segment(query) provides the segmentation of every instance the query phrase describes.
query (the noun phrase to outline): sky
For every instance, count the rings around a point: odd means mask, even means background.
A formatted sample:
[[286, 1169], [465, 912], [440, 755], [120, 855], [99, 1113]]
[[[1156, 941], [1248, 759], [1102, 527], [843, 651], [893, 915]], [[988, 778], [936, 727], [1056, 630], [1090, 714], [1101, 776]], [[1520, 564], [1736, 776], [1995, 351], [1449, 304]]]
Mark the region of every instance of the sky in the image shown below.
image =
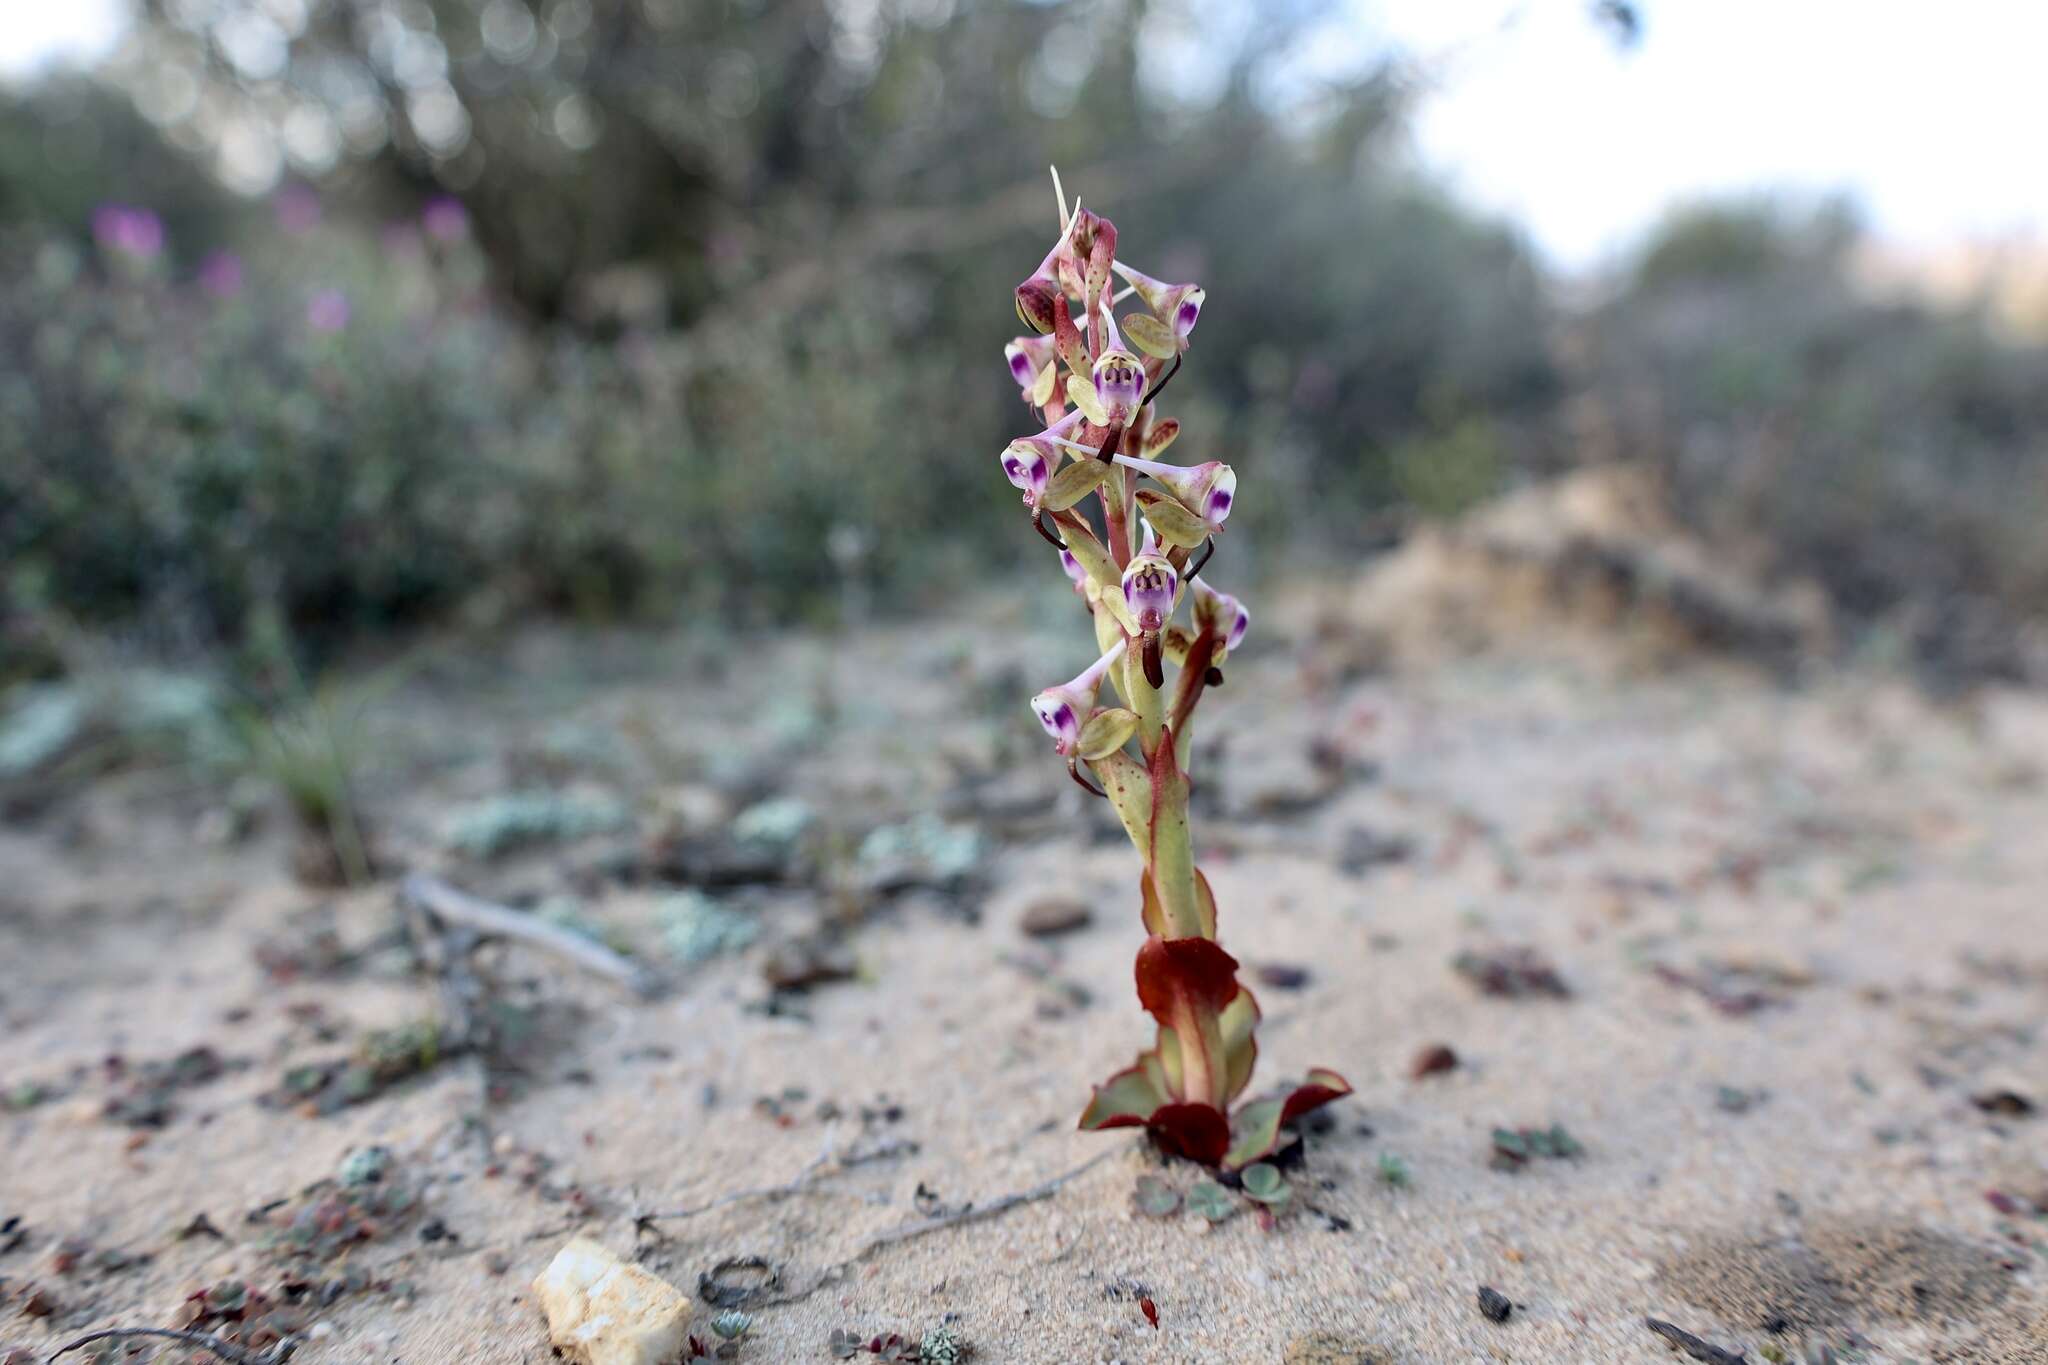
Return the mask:
[[1621, 52], [1579, 0], [1355, 0], [1361, 22], [1388, 30], [1441, 68], [1413, 135], [1420, 155], [1468, 198], [1521, 220], [1548, 255], [1568, 268], [1597, 264], [1677, 201], [1753, 189], [1853, 193], [1878, 233], [1900, 246], [1920, 251], [2022, 237], [2048, 242], [2048, 174], [2043, 173], [2043, 140], [2048, 131], [2048, 3], [2014, 0], [1639, 0], [1645, 22], [1639, 47]]
[[[1394, 45], [1415, 55], [1428, 85], [1412, 134], [1416, 154], [1467, 199], [1516, 219], [1554, 265], [1577, 271], [1607, 262], [1673, 204], [1718, 193], [1764, 190], [1855, 195], [1878, 235], [1912, 252], [2017, 240], [2048, 241], [2048, 182], [2041, 143], [2048, 126], [2048, 80], [2037, 74], [2048, 46], [2048, 4], [2023, 0], [1637, 0], [1645, 22], [1639, 45], [1624, 51], [1588, 15], [1588, 0], [1341, 0], [1339, 31], [1323, 36], [1304, 66], [1326, 67]], [[88, 62], [119, 40], [124, 0], [19, 0], [0, 27], [0, 77], [20, 75], [52, 61]], [[1266, 0], [1243, 0], [1242, 19]]]

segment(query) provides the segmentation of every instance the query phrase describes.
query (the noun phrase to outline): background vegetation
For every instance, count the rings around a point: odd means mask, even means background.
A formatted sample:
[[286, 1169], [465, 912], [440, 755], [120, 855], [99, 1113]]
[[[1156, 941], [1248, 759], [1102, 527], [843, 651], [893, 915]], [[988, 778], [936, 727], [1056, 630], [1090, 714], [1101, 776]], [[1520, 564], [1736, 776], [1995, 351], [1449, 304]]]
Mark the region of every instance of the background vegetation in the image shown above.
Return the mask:
[[[1513, 482], [1595, 458], [1652, 461], [1668, 473], [1681, 515], [1711, 536], [1761, 537], [1773, 567], [1818, 577], [1854, 622], [1900, 626], [1916, 652], [2010, 673], [2014, 625], [2047, 606], [2048, 356], [1967, 315], [1871, 299], [1855, 282], [1853, 212], [1762, 203], [1709, 206], [1673, 219], [1593, 305], [1563, 305], [1512, 228], [1463, 210], [1405, 163], [1398, 137], [1415, 72], [1395, 62], [1311, 89], [1285, 78], [1316, 8], [1274, 5], [1264, 26], [1206, 31], [1200, 5], [788, 0], [346, 0], [152, 0], [139, 33], [105, 73], [21, 92], [0, 114], [0, 679], [49, 672], [69, 631], [111, 631], [169, 652], [233, 651], [276, 629], [315, 654], [419, 625], [548, 611], [594, 617], [820, 620], [866, 600], [917, 609], [958, 579], [1033, 553], [991, 457], [1023, 415], [1001, 361], [1012, 282], [1050, 236], [1049, 162], [1143, 249], [1137, 265], [1207, 285], [1211, 302], [1179, 397], [1212, 452], [1248, 472], [1239, 546], [1254, 565], [1355, 558], [1412, 515], [1447, 516]], [[1275, 542], [1276, 500], [1310, 487], [1320, 519], [1309, 541]], [[282, 186], [251, 198], [245, 189], [282, 165]]]

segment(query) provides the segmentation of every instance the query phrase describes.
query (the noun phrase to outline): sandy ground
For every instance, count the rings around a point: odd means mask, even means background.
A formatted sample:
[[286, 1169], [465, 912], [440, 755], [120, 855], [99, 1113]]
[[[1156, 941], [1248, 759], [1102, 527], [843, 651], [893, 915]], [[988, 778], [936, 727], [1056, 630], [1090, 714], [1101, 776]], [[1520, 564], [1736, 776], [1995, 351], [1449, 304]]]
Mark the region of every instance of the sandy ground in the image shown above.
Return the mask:
[[[1132, 1207], [1138, 1175], [1194, 1183], [1126, 1136], [1072, 1131], [1090, 1084], [1127, 1062], [1146, 1032], [1128, 982], [1138, 940], [1132, 851], [1041, 748], [1023, 699], [1078, 666], [1076, 633], [1021, 619], [713, 649], [701, 641], [529, 638], [488, 655], [432, 662], [372, 706], [364, 798], [389, 858], [520, 904], [562, 894], [659, 962], [649, 915], [671, 888], [613, 874], [663, 821], [710, 823], [759, 795], [800, 796], [816, 809], [828, 860], [874, 825], [933, 810], [990, 841], [975, 887], [852, 897], [804, 885], [737, 893], [768, 931], [759, 945], [688, 970], [650, 1003], [524, 948], [486, 960], [508, 997], [542, 1004], [540, 1033], [512, 1075], [461, 1060], [324, 1117], [258, 1102], [291, 1066], [345, 1054], [361, 1030], [433, 1015], [436, 989], [386, 950], [331, 969], [263, 967], [324, 906], [344, 947], [372, 944], [395, 925], [391, 882], [340, 895], [291, 882], [277, 820], [242, 842], [206, 842], [208, 798], [162, 775], [108, 781], [0, 832], [0, 1086], [48, 1095], [1, 1112], [0, 1344], [42, 1351], [97, 1325], [168, 1323], [196, 1287], [361, 1276], [326, 1307], [312, 1293], [301, 1361], [535, 1363], [550, 1357], [527, 1283], [573, 1230], [586, 1230], [686, 1289], [724, 1257], [760, 1256], [779, 1276], [741, 1360], [825, 1360], [832, 1329], [911, 1334], [948, 1320], [988, 1361], [1269, 1362], [1314, 1331], [1408, 1362], [1671, 1359], [1642, 1321], [1654, 1314], [1755, 1359], [1974, 1360], [2047, 1360], [2048, 1117], [1998, 1111], [2048, 1104], [2047, 702], [2003, 694], [1937, 710], [1895, 686], [1843, 678], [1789, 691], [1707, 664], [1649, 679], [1563, 663], [1466, 662], [1398, 676], [1351, 675], [1304, 624], [1266, 623], [1209, 703], [1197, 843], [1222, 905], [1222, 941], [1254, 971], [1267, 968], [1261, 1082], [1330, 1064], [1358, 1090], [1308, 1142], [1284, 1217], [1146, 1218]], [[447, 852], [438, 834], [456, 803], [563, 781], [629, 801], [638, 828], [483, 863]], [[287, 1263], [271, 1243], [275, 1208], [374, 1143], [425, 1202], [330, 1261]], [[762, 983], [763, 955], [852, 903], [856, 978], [778, 997]], [[105, 1112], [141, 1065], [205, 1044], [234, 1067], [175, 1094], [162, 1127], [134, 1127]], [[1452, 960], [1527, 945], [1556, 965], [1569, 998], [1488, 996]], [[1111, 1152], [1043, 1201], [862, 1254], [871, 1239], [930, 1213], [1028, 1188]], [[1585, 1151], [1497, 1169], [1491, 1131], [1560, 1123]], [[1025, 937], [1018, 916], [1048, 895], [1084, 899], [1093, 922], [1057, 939]], [[634, 1220], [800, 1179], [797, 1193], [746, 1197], [637, 1232]], [[1457, 1052], [1455, 1070], [1411, 1080], [1411, 1058], [1439, 1041]], [[1482, 1283], [1516, 1304], [1503, 1324], [1477, 1310]], [[61, 1267], [66, 1241], [128, 1257]], [[31, 1283], [51, 1315], [16, 1315]], [[202, 1212], [220, 1234], [179, 1235]]]

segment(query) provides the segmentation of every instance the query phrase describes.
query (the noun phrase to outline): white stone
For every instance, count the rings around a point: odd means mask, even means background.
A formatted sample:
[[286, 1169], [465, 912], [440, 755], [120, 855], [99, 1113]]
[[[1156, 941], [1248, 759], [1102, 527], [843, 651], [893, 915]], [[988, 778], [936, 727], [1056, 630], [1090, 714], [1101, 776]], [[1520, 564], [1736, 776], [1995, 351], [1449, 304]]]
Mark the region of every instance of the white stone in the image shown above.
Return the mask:
[[577, 1237], [568, 1242], [532, 1284], [548, 1323], [550, 1342], [570, 1361], [580, 1365], [660, 1365], [679, 1356], [685, 1344], [693, 1305], [678, 1289], [636, 1265], [624, 1261], [591, 1238]]

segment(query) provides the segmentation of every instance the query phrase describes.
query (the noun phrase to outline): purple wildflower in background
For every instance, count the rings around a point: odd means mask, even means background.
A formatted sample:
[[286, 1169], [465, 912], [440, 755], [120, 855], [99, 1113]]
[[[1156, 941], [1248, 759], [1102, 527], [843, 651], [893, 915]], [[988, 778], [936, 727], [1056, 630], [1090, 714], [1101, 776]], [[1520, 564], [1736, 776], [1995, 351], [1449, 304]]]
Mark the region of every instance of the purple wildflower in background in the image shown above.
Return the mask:
[[206, 256], [198, 271], [198, 282], [204, 291], [220, 300], [232, 298], [240, 294], [244, 281], [244, 266], [239, 256], [227, 250], [215, 250]]
[[469, 231], [469, 218], [465, 206], [453, 196], [442, 194], [429, 199], [422, 211], [421, 224], [426, 234], [439, 242], [452, 242], [465, 238]]
[[280, 191], [275, 197], [274, 208], [277, 223], [284, 231], [296, 235], [305, 233], [317, 226], [321, 218], [321, 207], [318, 197], [311, 188], [304, 185], [291, 185]]
[[309, 326], [317, 332], [331, 334], [343, 330], [350, 322], [351, 308], [348, 298], [341, 290], [329, 288], [316, 292], [308, 301], [307, 318]]
[[142, 260], [154, 259], [164, 246], [164, 230], [160, 218], [151, 210], [118, 204], [105, 204], [95, 210], [92, 221], [93, 236], [104, 250]]

